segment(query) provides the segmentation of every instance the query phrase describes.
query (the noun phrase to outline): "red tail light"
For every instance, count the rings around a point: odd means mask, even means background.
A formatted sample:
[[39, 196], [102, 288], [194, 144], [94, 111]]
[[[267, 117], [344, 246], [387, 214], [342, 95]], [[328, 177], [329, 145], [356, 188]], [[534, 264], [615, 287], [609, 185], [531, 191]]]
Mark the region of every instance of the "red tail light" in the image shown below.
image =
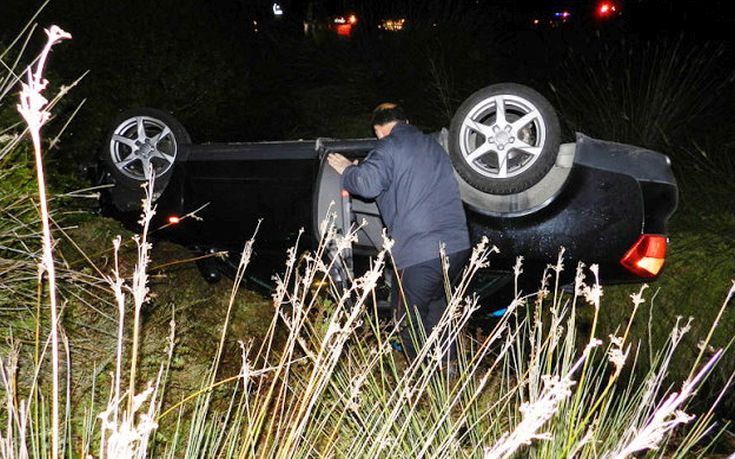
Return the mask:
[[179, 223], [180, 221], [180, 217], [173, 215], [168, 217], [168, 223], [174, 225]]
[[667, 240], [666, 236], [643, 234], [638, 239], [622, 258], [620, 262], [624, 267], [633, 273], [641, 277], [652, 278], [657, 276], [661, 269], [664, 263], [666, 254]]

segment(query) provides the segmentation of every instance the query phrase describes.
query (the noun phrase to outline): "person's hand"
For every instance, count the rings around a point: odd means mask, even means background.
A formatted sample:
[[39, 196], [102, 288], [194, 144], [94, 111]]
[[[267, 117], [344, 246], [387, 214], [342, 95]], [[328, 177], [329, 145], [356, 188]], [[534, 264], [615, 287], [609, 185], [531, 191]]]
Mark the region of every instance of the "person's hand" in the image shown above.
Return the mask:
[[327, 160], [330, 166], [335, 169], [338, 174], [342, 175], [345, 169], [350, 166], [357, 164], [357, 160], [351, 161], [341, 154], [337, 153], [332, 153], [327, 156]]

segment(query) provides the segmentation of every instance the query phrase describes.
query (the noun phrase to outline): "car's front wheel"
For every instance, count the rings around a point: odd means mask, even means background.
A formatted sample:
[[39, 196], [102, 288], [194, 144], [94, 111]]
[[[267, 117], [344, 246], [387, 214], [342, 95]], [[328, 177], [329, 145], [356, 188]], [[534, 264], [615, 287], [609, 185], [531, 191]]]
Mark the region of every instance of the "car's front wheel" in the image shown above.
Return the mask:
[[472, 94], [460, 107], [452, 119], [448, 142], [449, 151], [456, 171], [471, 186], [483, 192], [498, 195], [507, 195], [521, 192], [532, 187], [544, 178], [554, 165], [560, 147], [560, 129], [558, 117], [552, 105], [538, 92], [528, 87], [513, 83], [502, 83], [486, 87]]

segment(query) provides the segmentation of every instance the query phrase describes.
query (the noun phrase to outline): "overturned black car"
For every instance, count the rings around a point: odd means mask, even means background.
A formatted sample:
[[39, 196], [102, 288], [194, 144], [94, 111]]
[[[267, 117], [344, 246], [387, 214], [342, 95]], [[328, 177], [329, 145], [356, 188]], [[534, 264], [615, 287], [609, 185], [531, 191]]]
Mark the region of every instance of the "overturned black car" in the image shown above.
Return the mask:
[[[435, 134], [453, 161], [474, 242], [485, 236], [501, 251], [491, 262], [493, 268], [480, 275], [476, 288], [489, 308], [498, 305], [513, 284], [513, 267], [517, 256], [524, 256], [524, 292], [534, 292], [545, 266], [556, 261], [561, 246], [565, 247], [565, 259], [573, 265], [577, 260], [599, 264], [602, 283], [639, 282], [657, 277], [664, 263], [667, 244], [667, 224], [677, 205], [678, 188], [666, 155], [633, 146], [598, 140], [577, 133], [576, 142], [561, 144], [559, 122], [553, 107], [539, 93], [525, 86], [509, 83], [486, 86], [468, 98], [456, 113], [449, 128]], [[99, 158], [102, 166], [99, 182], [114, 185], [103, 190], [102, 210], [131, 225], [137, 221], [142, 193], [140, 186], [152, 169], [156, 175], [157, 225], [168, 225], [161, 234], [200, 252], [228, 250], [233, 260], [262, 217], [263, 221], [255, 246], [256, 258], [250, 280], [267, 287], [271, 273], [282, 269], [286, 248], [293, 244], [301, 228], [305, 229], [307, 245], [316, 243], [320, 224], [331, 207], [343, 232], [364, 219], [367, 223], [348, 257], [339, 264], [349, 270], [359, 270], [379, 248], [383, 226], [376, 204], [342, 192], [339, 176], [323, 160], [329, 152], [338, 152], [359, 160], [367, 155], [376, 141], [369, 139], [324, 139], [276, 142], [192, 144], [186, 130], [170, 114], [152, 109], [136, 109], [125, 112], [114, 122]], [[209, 280], [217, 280], [230, 261], [210, 258], [199, 265]], [[179, 218], [197, 209], [201, 220]], [[572, 282], [573, 271], [569, 269], [563, 282]]]

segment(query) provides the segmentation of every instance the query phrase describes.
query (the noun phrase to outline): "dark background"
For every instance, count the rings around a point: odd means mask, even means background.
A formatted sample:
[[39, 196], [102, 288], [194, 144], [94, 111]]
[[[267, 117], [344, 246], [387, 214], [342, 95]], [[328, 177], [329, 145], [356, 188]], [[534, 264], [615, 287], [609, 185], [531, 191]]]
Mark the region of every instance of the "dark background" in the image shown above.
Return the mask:
[[[328, 136], [369, 136], [368, 112], [385, 99], [403, 103], [413, 122], [428, 131], [447, 125], [455, 109], [468, 94], [491, 83], [513, 81], [528, 84], [547, 95], [561, 113], [568, 140], [574, 130], [658, 149], [669, 153], [696, 138], [702, 142], [723, 137], [723, 131], [731, 132], [733, 7], [726, 1], [627, 0], [615, 2], [622, 15], [602, 21], [594, 12], [601, 2], [576, 0], [559, 1], [383, 1], [281, 1], [285, 15], [275, 19], [270, 0], [174, 0], [144, 1], [52, 0], [36, 19], [40, 26], [57, 24], [74, 35], [74, 40], [57, 47], [49, 67], [53, 84], [68, 83], [89, 70], [87, 78], [65, 99], [59, 120], [83, 99], [87, 101], [69, 127], [61, 145], [60, 166], [67, 169], [92, 158], [117, 112], [133, 107], [148, 106], [169, 110], [186, 126], [195, 142], [266, 140]], [[0, 42], [10, 43], [43, 2], [39, 1], [4, 0], [0, 12]], [[354, 13], [359, 20], [350, 37], [339, 37], [327, 27], [332, 15]], [[408, 27], [400, 33], [381, 32], [377, 26], [381, 18], [406, 17]], [[568, 23], [546, 24], [556, 10], [572, 12]], [[654, 124], [663, 111], [671, 120], [646, 135], [642, 124]], [[42, 36], [36, 33], [29, 48], [38, 50]], [[534, 18], [540, 18], [541, 26], [531, 25]], [[601, 117], [601, 110], [614, 112]], [[305, 22], [312, 27], [306, 35]]]

